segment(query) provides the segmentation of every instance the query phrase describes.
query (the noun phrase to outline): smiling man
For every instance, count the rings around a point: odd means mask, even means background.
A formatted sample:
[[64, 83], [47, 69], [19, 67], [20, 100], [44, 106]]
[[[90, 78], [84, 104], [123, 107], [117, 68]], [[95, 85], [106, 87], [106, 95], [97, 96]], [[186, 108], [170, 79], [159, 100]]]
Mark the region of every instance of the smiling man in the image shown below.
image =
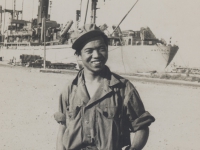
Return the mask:
[[[146, 144], [149, 134], [149, 130], [148, 126], [155, 121], [154, 117], [149, 114], [145, 109], [138, 93], [134, 86], [126, 79], [118, 75], [111, 72], [109, 68], [105, 65], [108, 58], [108, 40], [106, 35], [94, 24], [88, 24], [73, 33], [74, 41], [72, 47], [75, 51], [76, 55], [82, 59], [83, 68], [78, 73], [74, 80], [70, 83], [68, 83], [61, 93], [59, 101], [59, 112], [55, 113], [55, 119], [60, 124], [57, 141], [57, 150], [122, 150], [123, 147], [127, 150], [141, 150]], [[135, 134], [132, 142], [130, 141], [130, 132], [135, 132]]]

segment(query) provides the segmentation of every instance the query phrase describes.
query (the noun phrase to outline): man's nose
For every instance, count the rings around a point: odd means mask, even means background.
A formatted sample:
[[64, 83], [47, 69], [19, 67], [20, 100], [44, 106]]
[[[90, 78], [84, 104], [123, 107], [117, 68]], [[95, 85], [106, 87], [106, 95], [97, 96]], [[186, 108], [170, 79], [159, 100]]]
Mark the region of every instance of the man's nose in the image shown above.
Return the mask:
[[98, 58], [100, 55], [99, 51], [95, 49], [94, 51], [93, 49], [93, 56], [94, 58]]

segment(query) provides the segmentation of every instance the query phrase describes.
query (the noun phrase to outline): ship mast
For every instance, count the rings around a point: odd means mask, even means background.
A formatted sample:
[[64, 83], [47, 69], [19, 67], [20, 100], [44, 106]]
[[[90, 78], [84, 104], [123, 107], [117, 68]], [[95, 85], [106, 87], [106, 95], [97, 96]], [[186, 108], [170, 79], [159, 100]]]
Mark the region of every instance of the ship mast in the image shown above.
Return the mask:
[[16, 4], [16, 0], [14, 0], [14, 4], [13, 11], [13, 18], [11, 19], [15, 19], [15, 14]]
[[23, 18], [23, 10], [24, 0], [22, 2], [22, 10], [21, 21]]
[[98, 0], [92, 0], [91, 7], [91, 23], [94, 23], [95, 25], [96, 21], [96, 14], [97, 6], [96, 8]]

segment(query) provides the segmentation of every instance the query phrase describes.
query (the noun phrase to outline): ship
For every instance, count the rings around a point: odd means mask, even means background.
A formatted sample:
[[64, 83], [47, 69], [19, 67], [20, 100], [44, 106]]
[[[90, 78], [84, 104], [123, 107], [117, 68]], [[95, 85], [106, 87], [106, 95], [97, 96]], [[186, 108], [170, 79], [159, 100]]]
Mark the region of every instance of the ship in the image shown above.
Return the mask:
[[[74, 21], [70, 20], [64, 26], [50, 19], [48, 12], [49, 4], [49, 0], [39, 0], [38, 13], [37, 18], [31, 21], [21, 20], [18, 16], [22, 11], [4, 9], [4, 11], [0, 5], [0, 13], [5, 15], [7, 13], [11, 13], [10, 25], [9, 23], [6, 27], [1, 16], [1, 37], [0, 35], [1, 43], [0, 56], [4, 60], [10, 60], [15, 58], [15, 61], [20, 61], [20, 55], [38, 55], [53, 63], [76, 63], [81, 69], [81, 61], [78, 57], [74, 55], [74, 51], [72, 48], [72, 43], [70, 38], [73, 31], [71, 27]], [[108, 38], [108, 60], [106, 64], [113, 72], [130, 75], [135, 73], [152, 72], [164, 72], [166, 67], [170, 64], [179, 49], [177, 45], [171, 45], [171, 43], [167, 44], [164, 39], [158, 40], [149, 27], [142, 27], [139, 31], [128, 30], [122, 31], [119, 25], [113, 25], [113, 34], [107, 34]], [[95, 23], [96, 15], [96, 10], [97, 0], [92, 0], [92, 10], [91, 23]], [[76, 10], [76, 18], [77, 26], [80, 19], [81, 10]], [[107, 24], [99, 25], [99, 26], [102, 31], [104, 31], [108, 28]]]

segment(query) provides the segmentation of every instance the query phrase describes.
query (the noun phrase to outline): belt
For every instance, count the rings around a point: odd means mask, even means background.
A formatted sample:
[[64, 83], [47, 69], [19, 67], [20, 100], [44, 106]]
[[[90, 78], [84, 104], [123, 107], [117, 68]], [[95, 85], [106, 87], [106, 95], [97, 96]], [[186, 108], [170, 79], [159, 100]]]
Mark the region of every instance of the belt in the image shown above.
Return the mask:
[[99, 149], [95, 146], [88, 146], [84, 148], [81, 148], [81, 150], [97, 150]]

